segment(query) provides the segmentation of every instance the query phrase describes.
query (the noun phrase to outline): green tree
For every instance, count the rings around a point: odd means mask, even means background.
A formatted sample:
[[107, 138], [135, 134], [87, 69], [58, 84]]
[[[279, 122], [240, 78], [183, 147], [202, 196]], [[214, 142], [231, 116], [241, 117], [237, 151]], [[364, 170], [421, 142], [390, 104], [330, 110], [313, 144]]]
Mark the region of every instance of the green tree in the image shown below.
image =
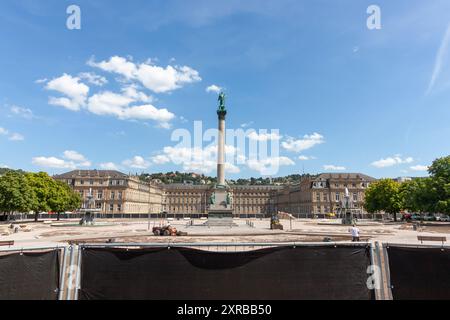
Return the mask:
[[443, 213], [450, 214], [450, 156], [436, 159], [429, 168], [429, 172], [431, 177], [430, 186], [429, 192], [431, 193], [430, 199], [432, 201], [426, 204], [429, 208], [429, 212], [438, 213]]
[[51, 210], [50, 204], [50, 200], [54, 191], [54, 186], [55, 182], [47, 173], [41, 172], [39, 173], [27, 173], [26, 175], [28, 179], [33, 194], [37, 201], [33, 202], [31, 209], [35, 214], [35, 221], [39, 220], [38, 219], [39, 212], [47, 212]]
[[50, 196], [48, 200], [48, 204], [51, 211], [57, 213], [57, 220], [60, 221], [60, 213], [68, 211], [72, 211], [80, 207], [82, 201], [78, 193], [76, 193], [66, 184], [60, 181], [53, 181], [50, 186], [51, 190], [50, 192]]
[[450, 156], [445, 156], [447, 157], [440, 158], [435, 160], [429, 168], [429, 172], [432, 177], [441, 178], [445, 179], [447, 182], [450, 181]]
[[403, 205], [402, 201], [402, 197], [400, 191], [400, 184], [396, 182], [391, 179], [383, 179], [376, 182], [373, 182], [365, 192], [365, 199], [364, 208], [370, 213], [375, 213], [383, 211], [389, 214], [392, 214], [394, 218], [394, 221], [397, 221], [397, 215], [401, 210]]
[[21, 212], [23, 213], [31, 211], [32, 206], [36, 204], [37, 199], [35, 198], [26, 175], [20, 172], [14, 171], [9, 171], [0, 177], [0, 212], [2, 212], [4, 216], [17, 212]]

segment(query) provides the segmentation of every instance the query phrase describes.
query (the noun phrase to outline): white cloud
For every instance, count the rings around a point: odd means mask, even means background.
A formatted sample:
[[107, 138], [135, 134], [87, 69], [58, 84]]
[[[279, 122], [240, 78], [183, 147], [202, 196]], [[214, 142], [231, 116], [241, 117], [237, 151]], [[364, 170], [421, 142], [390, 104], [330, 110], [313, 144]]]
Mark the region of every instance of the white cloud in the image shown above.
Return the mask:
[[253, 131], [246, 136], [251, 140], [259, 141], [263, 142], [268, 141], [276, 141], [281, 139], [283, 137], [276, 133], [264, 133], [260, 132], [259, 134], [255, 131]]
[[99, 68], [105, 71], [118, 74], [122, 76], [129, 81], [138, 81], [146, 88], [156, 93], [162, 93], [169, 92], [182, 87], [186, 84], [202, 81], [197, 71], [187, 66], [173, 66], [169, 65], [164, 68], [153, 64], [153, 61], [147, 61], [146, 63], [136, 64], [131, 61], [119, 56], [113, 56], [107, 61], [102, 61], [97, 63], [91, 59], [88, 63], [90, 66]]
[[216, 161], [215, 157], [216, 153], [216, 148], [212, 146], [205, 148], [200, 148], [170, 147], [171, 146], [163, 148], [163, 153], [159, 159], [159, 160], [163, 161], [168, 162], [167, 160], [176, 165], [182, 165], [184, 171], [192, 171], [204, 173], [211, 173], [216, 167]]
[[415, 166], [411, 166], [410, 169], [414, 171], [428, 171], [429, 167], [424, 165], [417, 165]]
[[243, 128], [246, 128], [251, 126], [255, 123], [253, 121], [249, 121], [251, 122], [241, 124], [242, 129]]
[[[121, 79], [117, 80], [121, 86], [120, 92], [116, 93], [108, 90], [102, 91], [89, 95], [90, 89], [82, 80], [97, 86], [102, 86], [108, 83], [107, 79], [93, 72], [84, 72], [75, 77], [65, 73], [61, 77], [48, 81], [44, 79], [38, 83], [46, 83], [45, 89], [61, 93], [61, 97], [49, 96], [49, 104], [59, 106], [74, 111], [86, 110], [97, 115], [106, 116], [114, 116], [121, 120], [152, 120], [157, 122], [157, 127], [167, 129], [173, 127], [170, 123], [176, 116], [167, 109], [155, 107], [153, 103], [157, 99], [139, 90], [144, 87], [157, 92], [167, 92], [181, 87], [185, 84], [201, 80], [196, 71], [186, 66], [170, 66], [163, 68], [153, 65], [154, 59], [141, 64], [135, 64], [131, 58], [124, 58], [115, 56], [106, 61], [97, 63], [91, 59], [88, 63], [90, 66], [121, 75]], [[24, 113], [26, 109], [20, 110], [15, 111]]]
[[46, 78], [42, 78], [44, 79], [39, 79], [35, 81], [36, 84], [40, 84], [45, 83], [49, 80]]
[[[132, 97], [128, 94], [119, 94], [108, 91], [96, 94], [89, 98], [88, 105], [88, 110], [97, 115], [104, 115], [115, 116], [122, 120], [136, 119], [137, 120], [153, 120], [157, 122], [162, 126], [168, 126], [168, 123], [176, 116], [165, 108], [159, 109], [150, 104], [134, 106], [130, 106], [130, 104], [136, 101], [136, 98], [141, 99], [138, 92], [134, 92], [137, 96]], [[129, 88], [127, 89], [134, 90]]]
[[64, 73], [63, 76], [54, 79], [47, 83], [46, 88], [47, 90], [56, 91], [60, 93], [66, 97], [59, 97], [61, 98], [51, 97], [49, 99], [49, 104], [57, 106], [61, 106], [70, 110], [74, 111], [78, 111], [85, 105], [86, 101], [89, 91], [89, 87], [83, 83], [80, 82], [80, 78], [69, 75]]
[[373, 162], [372, 163], [371, 165], [375, 167], [380, 168], [390, 167], [401, 164], [406, 164], [411, 163], [415, 160], [411, 157], [403, 158], [402, 159], [400, 155], [396, 155], [396, 156], [378, 160]]
[[450, 23], [447, 28], [436, 57], [433, 71], [426, 94], [426, 95], [430, 94], [434, 87], [438, 78], [439, 78], [443, 64], [444, 58], [448, 50], [448, 47], [450, 39]]
[[206, 88], [206, 92], [211, 93], [209, 92], [219, 93], [223, 90], [222, 88], [216, 85], [212, 85]]
[[268, 173], [273, 171], [274, 168], [278, 168], [282, 166], [290, 166], [295, 165], [295, 162], [290, 159], [291, 158], [285, 157], [268, 157], [270, 158], [262, 159], [250, 159], [247, 161], [247, 165], [250, 169], [258, 172], [262, 175], [268, 175]]
[[100, 168], [104, 170], [118, 170], [118, 166], [112, 162], [108, 162], [106, 163], [102, 163], [100, 164]]
[[302, 151], [307, 150], [317, 145], [325, 143], [324, 137], [320, 134], [318, 133], [314, 133], [311, 135], [306, 135], [301, 139], [295, 140], [294, 138], [290, 137], [285, 141], [282, 142], [282, 146], [285, 150], [298, 153]]
[[37, 166], [42, 167], [60, 169], [74, 169], [82, 167], [90, 167], [92, 163], [88, 160], [81, 154], [76, 151], [69, 151], [64, 152], [62, 158], [52, 157], [36, 157], [32, 159], [32, 163]]
[[302, 161], [307, 161], [312, 159], [313, 158], [306, 156], [302, 155], [297, 158]]
[[14, 141], [21, 141], [25, 140], [24, 136], [18, 133], [12, 133], [9, 138], [9, 140]]
[[329, 165], [325, 165], [323, 166], [324, 170], [329, 171], [342, 171], [346, 170], [346, 168], [342, 166]]
[[34, 116], [32, 110], [27, 108], [23, 108], [18, 106], [12, 106], [10, 109], [11, 113], [15, 115], [19, 116], [26, 119], [30, 119], [34, 118]]
[[76, 166], [74, 162], [68, 161], [54, 157], [36, 157], [32, 159], [32, 163], [37, 166], [42, 167], [48, 168], [65, 169], [76, 169]]
[[241, 172], [239, 171], [241, 171], [239, 167], [235, 165], [230, 163], [226, 163], [225, 166], [225, 171], [228, 173], [233, 174], [237, 174]]
[[93, 85], [100, 86], [102, 86], [108, 83], [108, 81], [106, 78], [91, 72], [82, 72], [84, 73], [80, 73], [79, 76], [80, 78], [85, 80], [89, 83]]
[[153, 163], [161, 165], [161, 164], [165, 164], [170, 162], [171, 161], [169, 157], [165, 155], [157, 155], [152, 158]]
[[131, 168], [138, 169], [147, 169], [150, 165], [150, 163], [140, 156], [136, 156], [131, 159], [123, 161], [123, 165]]
[[[216, 170], [217, 164], [217, 145], [209, 145], [208, 147], [202, 148], [173, 147], [169, 146], [163, 149], [162, 153], [152, 158], [153, 163], [158, 164], [162, 164], [171, 163], [177, 165], [181, 165], [184, 171], [191, 171], [208, 174]], [[227, 159], [225, 167], [225, 171], [229, 173], [236, 173], [240, 172], [240, 168], [233, 164], [231, 160], [236, 155], [237, 151], [233, 146], [227, 145], [225, 151]]]
[[138, 86], [136, 85], [131, 84], [124, 87], [121, 90], [123, 94], [124, 95], [134, 100], [134, 101], [138, 101], [148, 103], [146, 102], [150, 103], [154, 101], [154, 98], [151, 96], [149, 96], [142, 92], [138, 90]]
[[25, 139], [24, 136], [18, 133], [10, 133], [8, 130], [1, 127], [0, 128], [0, 135], [7, 136], [10, 141], [22, 141]]
[[85, 157], [86, 156], [84, 156], [76, 151], [72, 151], [68, 150], [70, 151], [65, 151], [63, 154], [66, 159], [79, 162], [83, 162], [87, 161]]

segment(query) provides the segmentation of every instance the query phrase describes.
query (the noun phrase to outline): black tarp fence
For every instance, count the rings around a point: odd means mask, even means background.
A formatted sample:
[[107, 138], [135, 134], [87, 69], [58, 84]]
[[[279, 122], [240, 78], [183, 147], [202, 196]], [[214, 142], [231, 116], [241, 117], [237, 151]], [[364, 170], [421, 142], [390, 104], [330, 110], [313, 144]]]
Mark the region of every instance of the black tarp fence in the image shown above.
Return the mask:
[[172, 248], [143, 248], [139, 249], [82, 247], [81, 260], [81, 275], [79, 300], [113, 300], [117, 299], [154, 300], [257, 300], [338, 299], [365, 300], [374, 299], [374, 292], [367, 287], [367, 269], [370, 264], [370, 248], [366, 246], [343, 246], [278, 247], [246, 252], [212, 252], [180, 247]]
[[394, 300], [450, 300], [450, 248], [426, 247], [406, 247], [387, 245], [386, 248], [388, 254], [392, 294]]
[[55, 250], [39, 252], [30, 252], [0, 253], [0, 300], [57, 300], [59, 288], [60, 270], [59, 260], [60, 250], [56, 249]]

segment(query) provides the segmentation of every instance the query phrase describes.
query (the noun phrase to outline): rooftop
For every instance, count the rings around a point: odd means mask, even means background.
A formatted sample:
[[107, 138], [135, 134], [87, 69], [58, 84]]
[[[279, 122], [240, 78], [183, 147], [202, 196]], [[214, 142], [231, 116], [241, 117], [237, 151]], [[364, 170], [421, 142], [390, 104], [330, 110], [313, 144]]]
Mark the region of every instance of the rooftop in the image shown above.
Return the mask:
[[63, 179], [78, 178], [82, 177], [89, 178], [107, 177], [116, 178], [125, 178], [129, 176], [125, 174], [115, 170], [74, 170], [60, 175], [55, 175], [54, 178], [59, 179]]

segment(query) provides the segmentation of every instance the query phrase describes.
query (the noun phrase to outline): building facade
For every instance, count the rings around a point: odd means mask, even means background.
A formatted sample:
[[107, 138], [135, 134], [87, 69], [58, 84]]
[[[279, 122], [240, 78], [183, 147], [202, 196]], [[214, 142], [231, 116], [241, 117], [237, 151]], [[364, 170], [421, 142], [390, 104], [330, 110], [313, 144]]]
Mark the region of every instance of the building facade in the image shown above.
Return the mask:
[[107, 215], [134, 214], [148, 214], [154, 212], [160, 212], [162, 208], [162, 192], [160, 188], [147, 183], [142, 182], [138, 177], [126, 175], [120, 172], [111, 170], [76, 170], [64, 174], [55, 176], [54, 179], [68, 184], [74, 191], [79, 193], [83, 201], [82, 207], [85, 206], [90, 196], [92, 196], [95, 202], [95, 206], [99, 213]]
[[[141, 181], [137, 176], [126, 175], [118, 171], [98, 170], [77, 170], [53, 177], [66, 183], [82, 196], [83, 202], [87, 202], [90, 195], [94, 198], [96, 207], [102, 215], [157, 215], [163, 214], [169, 217], [200, 217], [208, 215], [209, 200], [214, 189], [214, 185], [171, 184], [151, 183]], [[328, 173], [314, 176], [304, 176], [299, 183], [285, 186], [268, 186], [230, 185], [234, 215], [240, 217], [268, 217], [277, 212], [286, 212], [298, 217], [324, 216], [331, 213], [338, 214], [346, 189], [349, 191], [350, 199], [356, 212], [364, 215], [363, 203], [365, 190], [375, 179], [366, 175], [357, 173]]]
[[[186, 216], [207, 215], [209, 206], [209, 200], [214, 190], [212, 185], [167, 184], [169, 185], [161, 185], [164, 191], [163, 202], [163, 211], [172, 216], [184, 215]], [[277, 186], [230, 186], [230, 190], [232, 195], [232, 206], [235, 216], [246, 217], [255, 216], [267, 216], [275, 212], [276, 208], [274, 201], [276, 194], [281, 187]]]
[[366, 213], [363, 207], [365, 191], [368, 187], [375, 179], [366, 175], [358, 173], [327, 173], [314, 176], [304, 176], [298, 184], [287, 186], [277, 194], [276, 200], [278, 211], [286, 212], [300, 217], [323, 216], [330, 214], [337, 214], [341, 207], [341, 203], [344, 198], [347, 188], [352, 206], [356, 214], [365, 215]]

